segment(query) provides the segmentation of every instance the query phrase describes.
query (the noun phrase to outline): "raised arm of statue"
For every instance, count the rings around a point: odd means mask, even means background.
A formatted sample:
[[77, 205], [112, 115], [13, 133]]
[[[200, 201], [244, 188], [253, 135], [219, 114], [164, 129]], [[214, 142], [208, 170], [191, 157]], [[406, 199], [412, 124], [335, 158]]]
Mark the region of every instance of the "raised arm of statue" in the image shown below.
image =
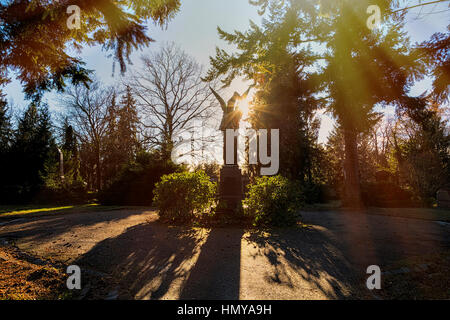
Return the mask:
[[219, 102], [221, 106], [223, 111], [226, 112], [227, 112], [226, 108], [226, 104], [222, 97], [213, 89], [210, 86], [210, 88], [214, 95], [217, 99]]
[[242, 100], [246, 99], [250, 91], [255, 85], [254, 84], [250, 86], [247, 90], [241, 97], [240, 99]]

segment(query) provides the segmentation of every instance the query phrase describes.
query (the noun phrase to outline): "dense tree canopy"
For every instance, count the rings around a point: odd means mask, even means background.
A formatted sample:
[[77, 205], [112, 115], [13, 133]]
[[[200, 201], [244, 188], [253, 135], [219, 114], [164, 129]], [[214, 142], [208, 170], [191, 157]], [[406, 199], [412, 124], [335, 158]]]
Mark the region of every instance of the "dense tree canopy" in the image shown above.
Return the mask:
[[[359, 172], [357, 157], [358, 153], [357, 135], [371, 126], [370, 122], [374, 115], [372, 110], [378, 104], [394, 104], [402, 108], [411, 108], [423, 98], [411, 98], [406, 96], [415, 80], [420, 79], [425, 75], [425, 69], [417, 49], [412, 48], [403, 29], [403, 14], [393, 13], [398, 1], [381, 0], [377, 1], [320, 1], [290, 1], [260, 0], [250, 2], [260, 8], [262, 14], [268, 12], [261, 28], [252, 22], [249, 31], [228, 33], [218, 28], [220, 38], [238, 47], [238, 53], [228, 54], [225, 50], [217, 49], [216, 56], [211, 58], [211, 67], [205, 79], [210, 80], [221, 77], [225, 86], [229, 85], [233, 79], [239, 76], [255, 80], [264, 90], [270, 81], [277, 78], [277, 73], [283, 66], [283, 51], [296, 57], [301, 57], [302, 63], [297, 64], [297, 71], [322, 85], [301, 83], [312, 91], [308, 94], [314, 97], [335, 116], [342, 127], [345, 144], [345, 176], [346, 184], [345, 200], [348, 205], [359, 206], [361, 198]], [[367, 27], [367, 8], [371, 5], [377, 5], [383, 17], [383, 24], [381, 28], [372, 30]], [[441, 60], [431, 57], [432, 62], [439, 64]], [[310, 72], [312, 66], [317, 71], [317, 76]], [[436, 68], [438, 74], [441, 69]]]
[[[19, 1], [0, 1], [0, 84], [7, 82], [13, 72], [17, 73], [19, 79], [24, 86], [24, 90], [28, 97], [38, 98], [43, 91], [54, 88], [60, 90], [64, 88], [66, 79], [70, 79], [74, 83], [87, 82], [89, 72], [83, 66], [83, 61], [73, 54], [79, 51], [83, 46], [102, 45], [105, 50], [112, 51], [123, 72], [132, 50], [144, 47], [152, 41], [151, 37], [146, 34], [145, 22], [150, 20], [162, 26], [172, 18], [180, 6], [180, 0], [138, 1], [127, 1], [99, 0], [95, 1], [79, 0], [48, 1], [32, 0], [21, 0]], [[81, 23], [79, 29], [70, 29], [67, 25], [68, 16], [67, 7], [76, 5], [81, 11]]]
[[450, 89], [450, 24], [447, 29], [447, 33], [443, 33], [439, 32], [434, 34], [430, 40], [422, 43], [420, 47], [422, 53], [421, 58], [427, 63], [427, 70], [431, 75], [434, 78], [432, 96], [437, 100], [441, 102], [449, 101], [448, 100]]
[[[219, 37], [238, 49], [230, 52], [218, 48], [206, 75], [198, 62], [174, 44], [162, 46], [161, 50], [146, 54], [141, 58], [142, 66], [136, 68], [119, 84], [107, 86], [85, 69], [81, 58], [76, 57], [84, 46], [99, 45], [111, 53], [123, 72], [132, 51], [148, 45], [153, 39], [146, 33], [145, 22], [152, 21], [163, 27], [174, 15], [180, 6], [179, 0], [139, 1], [0, 1], [0, 83], [4, 85], [15, 75], [22, 82], [26, 95], [33, 101], [22, 111], [14, 111], [0, 91], [0, 166], [2, 170], [0, 193], [2, 200], [26, 202], [38, 199], [84, 202], [89, 195], [109, 204], [150, 204], [153, 187], [163, 174], [186, 169], [171, 162], [172, 151], [177, 149], [179, 137], [188, 137], [192, 155], [200, 142], [203, 162], [205, 152], [215, 153], [214, 132], [205, 138], [204, 128], [215, 123], [216, 103], [209, 86], [215, 87], [219, 79], [225, 87], [238, 77], [254, 83], [255, 92], [246, 121], [254, 129], [279, 129], [279, 174], [295, 183], [307, 203], [340, 198], [345, 205], [401, 206], [433, 203], [437, 190], [448, 185], [450, 178], [450, 138], [445, 106], [449, 90], [449, 32], [436, 33], [427, 41], [413, 45], [404, 30], [406, 8], [398, 7], [403, 1], [385, 0], [251, 0], [263, 16], [261, 25], [251, 22], [248, 30], [229, 32], [218, 28]], [[43, 92], [51, 89], [64, 90], [61, 120], [56, 119], [41, 100]], [[336, 118], [336, 125], [326, 144], [319, 143], [320, 116], [324, 112]], [[81, 8], [81, 29], [71, 29], [66, 25], [69, 15], [66, 10], [70, 4]], [[191, 156], [193, 171], [203, 168], [214, 181], [218, 179], [219, 163], [197, 163]], [[432, 89], [414, 97], [409, 93], [415, 82], [426, 77], [432, 78]], [[377, 5], [383, 18], [380, 27], [372, 28], [368, 22], [371, 18], [367, 10], [370, 5]], [[250, 184], [255, 182], [261, 170], [247, 158], [246, 168]], [[380, 107], [395, 107], [395, 113], [387, 118]], [[195, 139], [192, 131], [202, 130], [202, 138]]]

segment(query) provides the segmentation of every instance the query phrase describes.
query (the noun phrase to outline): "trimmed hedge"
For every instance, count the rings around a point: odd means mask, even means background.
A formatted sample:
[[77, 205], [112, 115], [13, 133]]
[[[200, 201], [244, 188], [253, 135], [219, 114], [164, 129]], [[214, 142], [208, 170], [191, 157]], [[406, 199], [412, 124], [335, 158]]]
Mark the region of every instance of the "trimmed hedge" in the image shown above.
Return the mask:
[[304, 204], [304, 197], [301, 191], [300, 183], [291, 181], [283, 176], [278, 175], [270, 177], [260, 177], [256, 179], [255, 183], [250, 185], [246, 197], [243, 201], [243, 210], [244, 214], [252, 218], [254, 226], [285, 226], [295, 224], [299, 216], [297, 212]]
[[416, 207], [421, 206], [419, 202], [414, 200], [412, 193], [408, 191], [403, 189], [397, 185], [389, 182], [380, 182], [378, 183], [366, 184], [362, 186], [362, 195], [363, 201], [366, 206], [381, 207], [391, 208], [410, 207]]
[[159, 161], [151, 161], [143, 164], [139, 163], [129, 165], [119, 174], [118, 178], [98, 194], [98, 199], [102, 205], [124, 205], [149, 206], [153, 204], [152, 194], [156, 183], [160, 180], [163, 175], [172, 173], [180, 170], [180, 167], [172, 163], [166, 163]]
[[187, 172], [175, 173], [163, 176], [160, 182], [156, 184], [154, 192], [154, 203], [158, 206], [160, 217], [164, 219], [168, 219], [172, 221], [184, 222], [189, 221], [199, 216], [210, 213], [215, 203], [215, 197], [217, 190], [217, 183], [211, 182], [205, 171], [198, 171], [196, 172]]

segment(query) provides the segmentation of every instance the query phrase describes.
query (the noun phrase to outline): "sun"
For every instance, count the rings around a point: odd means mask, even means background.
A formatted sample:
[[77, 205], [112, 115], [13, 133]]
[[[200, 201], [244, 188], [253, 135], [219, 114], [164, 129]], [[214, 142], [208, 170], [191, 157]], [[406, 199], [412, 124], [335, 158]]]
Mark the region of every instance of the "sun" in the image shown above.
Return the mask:
[[244, 119], [248, 117], [250, 110], [251, 106], [250, 105], [251, 100], [252, 102], [252, 98], [250, 97], [248, 97], [242, 100], [238, 101], [237, 105], [241, 112], [242, 112], [243, 116]]

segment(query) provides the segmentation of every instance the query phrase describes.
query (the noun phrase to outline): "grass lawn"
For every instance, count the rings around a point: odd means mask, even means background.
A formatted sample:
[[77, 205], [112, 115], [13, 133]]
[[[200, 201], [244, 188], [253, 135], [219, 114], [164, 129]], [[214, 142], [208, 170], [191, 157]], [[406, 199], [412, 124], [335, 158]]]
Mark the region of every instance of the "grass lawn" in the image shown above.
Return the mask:
[[420, 208], [367, 208], [367, 213], [371, 214], [398, 217], [437, 221], [450, 222], [450, 210], [446, 209]]
[[116, 210], [126, 208], [119, 206], [103, 206], [96, 204], [86, 204], [84, 205], [58, 206], [27, 205], [23, 206], [14, 206], [12, 205], [0, 206], [0, 218], [18, 218], [44, 215], [77, 212], [105, 211]]

